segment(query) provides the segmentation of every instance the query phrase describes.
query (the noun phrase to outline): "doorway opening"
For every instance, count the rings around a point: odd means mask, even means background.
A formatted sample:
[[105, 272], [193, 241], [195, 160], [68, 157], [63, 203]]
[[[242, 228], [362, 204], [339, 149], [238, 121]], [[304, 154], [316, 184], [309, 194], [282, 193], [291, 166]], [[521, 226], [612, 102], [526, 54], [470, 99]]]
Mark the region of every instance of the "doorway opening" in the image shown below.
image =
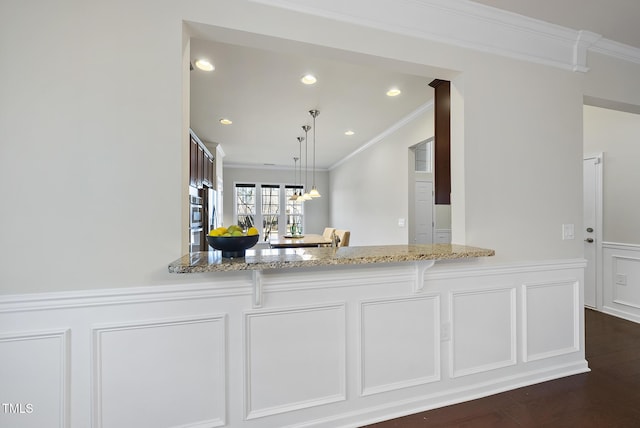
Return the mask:
[[587, 155], [583, 157], [583, 196], [584, 256], [587, 261], [584, 280], [584, 303], [586, 307], [597, 309], [602, 307], [602, 283], [601, 279], [602, 265], [602, 233], [603, 223], [602, 219], [603, 207], [602, 180], [603, 168], [603, 153]]
[[408, 211], [409, 217], [408, 244], [416, 244], [451, 243], [451, 205], [435, 205], [434, 200], [433, 154], [434, 136], [409, 147], [409, 168]]

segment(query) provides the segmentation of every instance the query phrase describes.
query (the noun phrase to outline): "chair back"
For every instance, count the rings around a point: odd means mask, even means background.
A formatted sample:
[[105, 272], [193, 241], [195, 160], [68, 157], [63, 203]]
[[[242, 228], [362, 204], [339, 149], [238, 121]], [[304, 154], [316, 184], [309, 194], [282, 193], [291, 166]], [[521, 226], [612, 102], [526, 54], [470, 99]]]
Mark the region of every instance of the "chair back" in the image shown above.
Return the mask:
[[330, 240], [332, 236], [332, 233], [337, 229], [330, 227], [326, 227], [324, 230], [323, 235], [322, 233], [323, 238]]
[[340, 240], [338, 244], [339, 247], [345, 247], [349, 245], [350, 235], [350, 231], [348, 230], [340, 230], [338, 229], [334, 231]]

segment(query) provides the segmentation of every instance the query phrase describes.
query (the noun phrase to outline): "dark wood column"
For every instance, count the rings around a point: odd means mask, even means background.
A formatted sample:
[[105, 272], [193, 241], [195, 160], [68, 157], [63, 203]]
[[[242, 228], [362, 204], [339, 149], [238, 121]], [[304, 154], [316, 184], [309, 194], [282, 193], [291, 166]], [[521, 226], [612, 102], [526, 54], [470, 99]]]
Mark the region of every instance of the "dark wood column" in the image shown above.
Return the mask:
[[435, 92], [434, 103], [435, 132], [434, 143], [434, 176], [435, 204], [450, 204], [451, 182], [450, 139], [450, 81], [435, 79], [429, 85], [434, 88]]

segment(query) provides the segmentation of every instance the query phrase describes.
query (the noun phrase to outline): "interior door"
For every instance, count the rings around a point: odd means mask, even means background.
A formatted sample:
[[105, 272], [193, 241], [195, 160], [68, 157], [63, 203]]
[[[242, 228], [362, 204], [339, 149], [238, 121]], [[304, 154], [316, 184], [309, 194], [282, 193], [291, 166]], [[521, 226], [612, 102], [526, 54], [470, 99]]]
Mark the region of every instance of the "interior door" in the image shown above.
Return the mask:
[[599, 268], [598, 249], [601, 244], [601, 220], [600, 216], [602, 202], [600, 181], [601, 177], [601, 156], [584, 157], [583, 164], [583, 222], [584, 256], [587, 261], [587, 266], [585, 270], [584, 293], [584, 304], [589, 307], [597, 308], [598, 296], [598, 291], [597, 293]]
[[415, 244], [433, 244], [433, 183], [430, 181], [416, 180], [415, 185]]

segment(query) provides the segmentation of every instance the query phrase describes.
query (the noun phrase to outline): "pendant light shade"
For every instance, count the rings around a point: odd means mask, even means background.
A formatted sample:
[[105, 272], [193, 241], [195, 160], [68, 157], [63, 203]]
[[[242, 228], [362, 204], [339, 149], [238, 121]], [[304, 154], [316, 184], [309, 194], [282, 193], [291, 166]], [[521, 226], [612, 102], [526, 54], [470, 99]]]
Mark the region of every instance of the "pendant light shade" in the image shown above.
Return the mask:
[[316, 117], [320, 114], [319, 110], [309, 110], [309, 114], [313, 117], [313, 183], [311, 191], [309, 193], [310, 198], [317, 198], [322, 196], [317, 189], [315, 182], [315, 175], [316, 169], [315, 164], [316, 130]]

